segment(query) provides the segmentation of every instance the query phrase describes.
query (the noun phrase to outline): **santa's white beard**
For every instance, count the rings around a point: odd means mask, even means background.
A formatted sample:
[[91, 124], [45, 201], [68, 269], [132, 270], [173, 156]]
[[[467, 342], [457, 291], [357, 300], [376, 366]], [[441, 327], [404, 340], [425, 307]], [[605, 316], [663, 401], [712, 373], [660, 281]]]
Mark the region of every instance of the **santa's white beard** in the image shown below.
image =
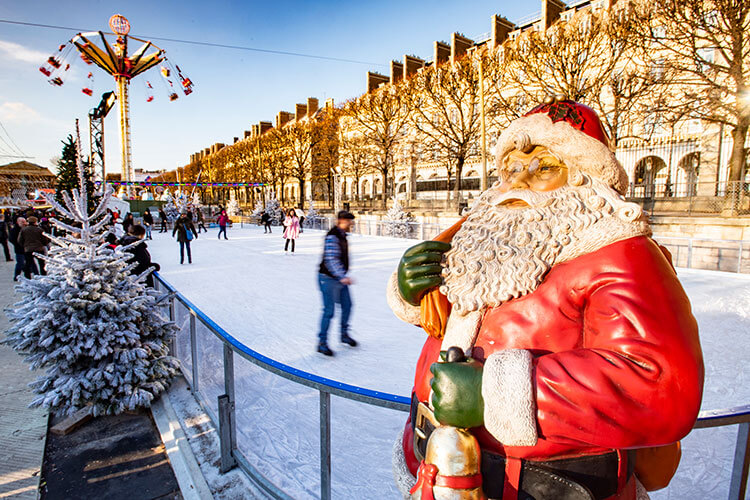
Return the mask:
[[[467, 219], [452, 240], [443, 271], [444, 284], [441, 289], [453, 306], [454, 310], [460, 314], [497, 306], [508, 300], [522, 296], [535, 290], [551, 267], [557, 263], [564, 248], [575, 244], [585, 230], [603, 218], [613, 217], [630, 224], [640, 216], [640, 208], [622, 200], [616, 192], [599, 181], [583, 176], [580, 186], [566, 186], [550, 192], [514, 191], [501, 194], [494, 187], [483, 193], [469, 212]], [[504, 200], [520, 198], [531, 206], [522, 208], [510, 208], [500, 205]]]

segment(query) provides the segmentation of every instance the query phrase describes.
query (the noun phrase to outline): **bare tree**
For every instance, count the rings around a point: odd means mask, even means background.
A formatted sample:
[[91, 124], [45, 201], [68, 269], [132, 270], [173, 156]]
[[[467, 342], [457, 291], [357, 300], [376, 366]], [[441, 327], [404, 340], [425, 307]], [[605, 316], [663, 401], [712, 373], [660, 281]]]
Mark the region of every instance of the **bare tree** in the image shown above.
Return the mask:
[[310, 117], [288, 124], [281, 129], [277, 130], [278, 147], [283, 150], [288, 159], [289, 175], [298, 181], [300, 188], [300, 206], [304, 209], [306, 179], [311, 172], [313, 151], [320, 140], [321, 135], [318, 126]]
[[372, 145], [376, 152], [373, 167], [378, 170], [381, 175], [384, 191], [382, 206], [385, 207], [386, 201], [391, 195], [388, 177], [392, 170], [395, 151], [399, 140], [402, 136], [410, 113], [410, 100], [406, 94], [405, 85], [398, 83], [379, 88], [350, 101], [343, 107], [343, 114], [355, 123], [357, 132], [365, 139], [365, 143]]
[[741, 181], [746, 154], [744, 146], [750, 124], [750, 5], [746, 0], [654, 0], [647, 3], [639, 3], [635, 9], [641, 21], [641, 37], [651, 51], [663, 56], [663, 65], [676, 73], [679, 78], [675, 84], [680, 95], [675, 104], [690, 110], [691, 117], [731, 127], [733, 142], [730, 160], [729, 181]]
[[481, 132], [480, 107], [479, 64], [483, 51], [473, 57], [464, 56], [453, 62], [431, 66], [413, 76], [408, 82], [410, 89], [407, 94], [412, 100], [410, 119], [412, 126], [426, 139], [427, 148], [433, 151], [437, 160], [442, 161], [447, 167], [449, 181], [455, 171], [454, 199], [458, 200], [461, 184], [461, 178], [464, 165], [469, 155], [477, 155], [477, 147]]
[[364, 137], [348, 130], [341, 130], [339, 143], [340, 145], [341, 165], [344, 174], [354, 179], [355, 190], [352, 194], [355, 200], [360, 201], [359, 187], [361, 178], [365, 175], [373, 171], [372, 163], [372, 159], [375, 152], [372, 147], [366, 142]]

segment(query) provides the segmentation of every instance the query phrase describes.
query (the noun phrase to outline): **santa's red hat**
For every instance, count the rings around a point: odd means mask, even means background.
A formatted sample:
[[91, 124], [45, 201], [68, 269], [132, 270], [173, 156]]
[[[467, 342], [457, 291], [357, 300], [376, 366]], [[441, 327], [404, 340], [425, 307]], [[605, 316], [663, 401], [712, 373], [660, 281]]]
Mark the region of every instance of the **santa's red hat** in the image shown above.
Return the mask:
[[516, 149], [526, 152], [537, 146], [544, 146], [557, 156], [571, 169], [577, 169], [583, 173], [602, 181], [623, 195], [627, 191], [628, 179], [626, 173], [610, 148], [608, 137], [596, 112], [587, 106], [567, 99], [549, 98], [544, 103], [536, 107], [524, 116], [515, 120], [502, 132], [496, 150], [496, 164], [499, 173], [505, 168], [503, 160], [510, 151]]

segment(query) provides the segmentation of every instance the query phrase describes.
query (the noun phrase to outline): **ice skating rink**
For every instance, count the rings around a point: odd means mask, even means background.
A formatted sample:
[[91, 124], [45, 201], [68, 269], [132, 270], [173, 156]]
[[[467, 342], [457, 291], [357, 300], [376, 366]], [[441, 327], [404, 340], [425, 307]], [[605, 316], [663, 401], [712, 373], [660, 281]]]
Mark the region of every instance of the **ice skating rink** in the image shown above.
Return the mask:
[[[322, 304], [316, 281], [325, 232], [308, 229], [299, 236], [295, 254], [285, 254], [280, 228], [274, 227], [274, 234], [264, 234], [262, 226], [235, 226], [228, 230], [229, 240], [217, 240], [217, 227], [192, 242], [193, 264], [179, 265], [179, 245], [170, 235], [156, 232], [148, 243], [152, 258], [162, 266], [162, 276], [213, 320], [253, 350], [302, 370], [366, 388], [408, 396], [412, 385], [414, 366], [426, 333], [395, 318], [385, 302], [385, 286], [402, 253], [417, 240], [350, 235], [351, 276], [356, 280], [351, 289], [354, 305], [350, 333], [360, 344], [355, 349], [338, 343], [338, 322], [333, 322], [328, 340], [336, 355], [331, 359], [314, 352]], [[245, 363], [238, 363], [238, 441], [245, 452], [254, 456], [265, 475], [296, 498], [315, 498], [319, 492], [318, 461], [317, 395]], [[750, 328], [750, 276], [679, 268], [678, 273], [689, 296], [699, 324], [706, 368], [703, 410], [725, 408], [750, 403], [750, 386], [746, 367]], [[407, 414], [367, 406], [333, 397], [333, 498], [399, 498], [390, 476], [390, 447]], [[718, 430], [711, 429], [695, 431], [683, 441], [683, 458], [677, 475], [667, 490], [650, 493], [653, 499], [721, 498], [727, 495], [737, 426]]]

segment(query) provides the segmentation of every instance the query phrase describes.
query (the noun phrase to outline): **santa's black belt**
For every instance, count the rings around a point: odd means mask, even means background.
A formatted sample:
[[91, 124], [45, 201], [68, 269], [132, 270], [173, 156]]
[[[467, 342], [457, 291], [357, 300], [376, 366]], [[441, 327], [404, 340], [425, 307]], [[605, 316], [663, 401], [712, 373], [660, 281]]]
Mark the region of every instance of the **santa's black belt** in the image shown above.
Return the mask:
[[[603, 500], [616, 494], [618, 490], [618, 480], [619, 460], [618, 453], [613, 451], [609, 453], [546, 461], [537, 461], [521, 460], [521, 473], [519, 483], [519, 500]], [[502, 498], [505, 478], [505, 457], [482, 449], [481, 466], [484, 493], [489, 498]], [[424, 436], [420, 450], [414, 450], [419, 455], [424, 456], [426, 443], [435, 427], [428, 420], [416, 418], [417, 398], [412, 397], [412, 430]], [[634, 452], [627, 452], [627, 480], [632, 474], [635, 456]], [[414, 425], [419, 419], [421, 426]]]

